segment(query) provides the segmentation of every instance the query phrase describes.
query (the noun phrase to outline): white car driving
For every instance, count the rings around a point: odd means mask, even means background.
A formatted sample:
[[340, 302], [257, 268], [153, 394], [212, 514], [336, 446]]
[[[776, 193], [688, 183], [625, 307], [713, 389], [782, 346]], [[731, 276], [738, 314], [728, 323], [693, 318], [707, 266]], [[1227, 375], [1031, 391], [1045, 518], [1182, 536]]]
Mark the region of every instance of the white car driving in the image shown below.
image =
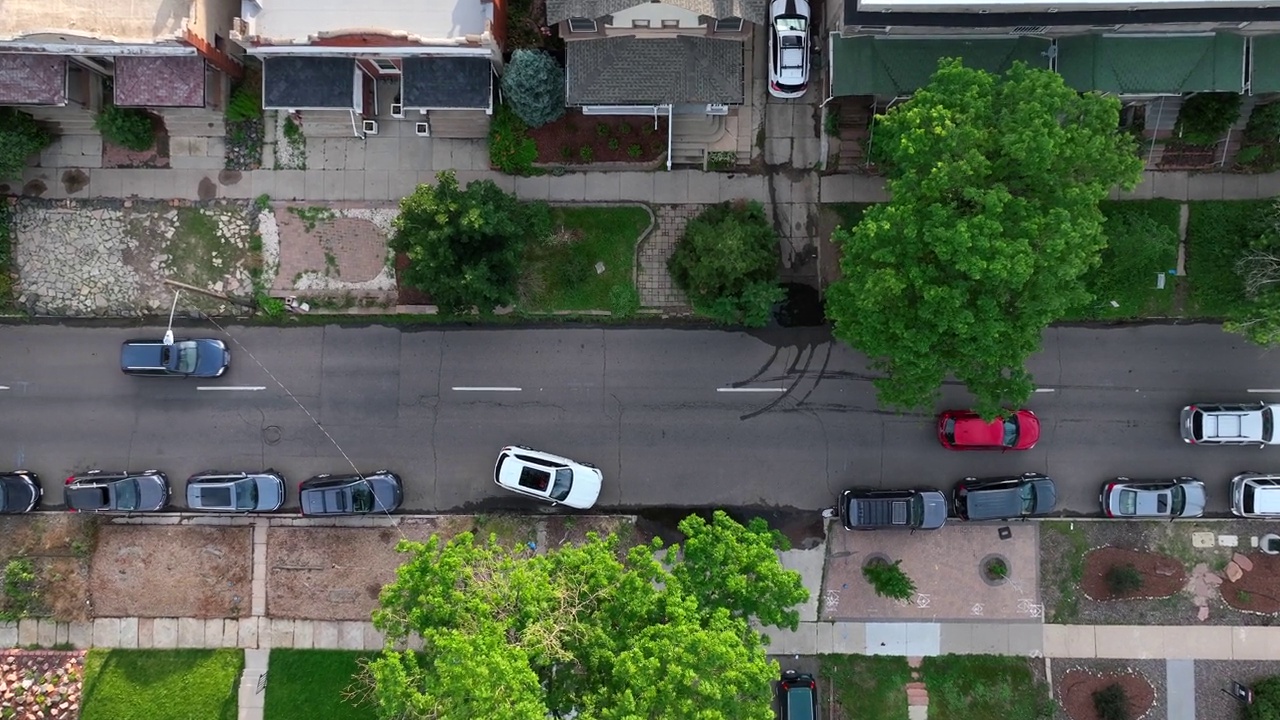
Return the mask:
[[523, 446], [507, 446], [500, 451], [495, 467], [494, 476], [495, 482], [504, 489], [549, 502], [553, 505], [563, 504], [576, 509], [587, 509], [592, 507], [600, 494], [603, 478], [602, 472], [594, 466]]
[[810, 8], [806, 0], [775, 0], [770, 7], [769, 60], [769, 91], [776, 98], [793, 99], [802, 97], [807, 90], [810, 68], [809, 55]]

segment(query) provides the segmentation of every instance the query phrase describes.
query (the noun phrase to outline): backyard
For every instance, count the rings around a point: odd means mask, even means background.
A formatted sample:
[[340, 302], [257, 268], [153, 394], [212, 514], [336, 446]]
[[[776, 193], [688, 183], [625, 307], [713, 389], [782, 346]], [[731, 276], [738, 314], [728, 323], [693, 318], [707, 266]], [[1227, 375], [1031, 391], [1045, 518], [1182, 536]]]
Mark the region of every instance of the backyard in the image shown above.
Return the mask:
[[109, 650], [95, 649], [89, 651], [85, 660], [81, 720], [186, 720], [190, 718], [205, 720], [235, 720], [238, 715], [237, 686], [244, 662], [244, 652], [238, 649], [211, 650]]

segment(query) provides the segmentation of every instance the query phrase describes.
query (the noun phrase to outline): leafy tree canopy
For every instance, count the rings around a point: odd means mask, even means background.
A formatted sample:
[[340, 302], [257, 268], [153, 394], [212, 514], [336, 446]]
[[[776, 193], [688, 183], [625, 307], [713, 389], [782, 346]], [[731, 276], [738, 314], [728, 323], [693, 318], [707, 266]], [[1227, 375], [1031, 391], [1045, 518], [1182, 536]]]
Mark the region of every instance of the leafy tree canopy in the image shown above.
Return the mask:
[[768, 322], [773, 305], [781, 300], [785, 294], [777, 283], [778, 240], [761, 204], [757, 202], [727, 202], [711, 206], [689, 222], [681, 239], [668, 263], [668, 268], [676, 284], [685, 292], [696, 309], [722, 323], [762, 326]]
[[565, 114], [565, 72], [552, 56], [539, 50], [516, 49], [504, 71], [501, 82], [504, 100], [530, 128], [540, 127], [560, 118]]
[[453, 170], [437, 173], [437, 185], [421, 185], [400, 203], [400, 212], [394, 223], [395, 233], [390, 246], [408, 257], [409, 265], [402, 275], [403, 282], [428, 294], [444, 313], [463, 313], [476, 309], [487, 313], [514, 300], [525, 245], [528, 240], [550, 234], [550, 209], [543, 203], [522, 203], [489, 180], [472, 181], [465, 189], [460, 187]]
[[22, 171], [29, 156], [42, 150], [52, 143], [52, 136], [37, 124], [31, 115], [12, 108], [0, 108], [0, 178], [21, 178]]
[[867, 354], [886, 377], [875, 381], [882, 403], [907, 408], [930, 407], [947, 376], [955, 376], [976, 398], [975, 408], [990, 418], [1003, 406], [1023, 403], [1034, 388], [1024, 363], [1040, 347], [1043, 328], [1089, 299], [1080, 275], [1096, 265], [1105, 243], [1098, 204], [1115, 184], [1130, 188], [1139, 180], [1142, 165], [1132, 139], [1118, 130], [1120, 105], [1115, 98], [1074, 92], [1054, 73], [1017, 64], [1003, 77], [965, 67], [957, 60], [944, 60], [928, 86], [877, 120], [872, 153], [885, 168], [892, 201], [869, 208], [857, 226], [838, 230], [833, 238], [842, 248], [842, 280], [830, 287], [826, 307], [837, 337]]
[[[747, 624], [752, 616], [767, 625], [775, 618], [795, 624], [789, 605], [808, 599], [797, 573], [784, 571], [772, 549], [778, 537], [754, 522], [744, 529], [719, 512], [711, 524], [695, 523], [683, 557], [675, 546], [663, 562], [655, 557], [662, 541], [621, 551], [616, 535], [603, 539], [592, 533], [585, 544], [533, 554], [523, 547], [505, 548], [492, 535], [484, 542], [465, 532], [444, 543], [435, 535], [426, 543], [402, 541], [398, 549], [410, 557], [383, 591], [373, 624], [386, 635], [387, 649], [369, 663], [368, 672], [380, 718], [493, 718], [539, 720], [576, 711], [581, 720], [630, 720], [642, 718], [685, 718], [707, 720], [768, 720], [773, 717], [771, 681], [777, 677], [778, 665], [766, 659], [762, 636]], [[724, 561], [719, 576], [738, 589], [752, 580], [735, 576], [746, 571], [759, 578], [766, 591], [744, 604], [740, 591], [708, 597], [707, 565], [714, 557]], [[422, 652], [390, 649], [411, 636], [422, 638]]]

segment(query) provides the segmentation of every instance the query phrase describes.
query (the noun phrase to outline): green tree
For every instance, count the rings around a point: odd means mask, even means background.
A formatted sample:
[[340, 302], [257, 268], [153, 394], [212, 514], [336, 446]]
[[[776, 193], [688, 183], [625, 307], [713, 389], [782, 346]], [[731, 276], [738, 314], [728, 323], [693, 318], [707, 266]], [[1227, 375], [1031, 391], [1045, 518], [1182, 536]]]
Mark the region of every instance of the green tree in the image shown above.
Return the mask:
[[31, 115], [12, 108], [0, 108], [0, 178], [20, 178], [28, 157], [48, 147], [52, 142], [52, 136], [38, 124]]
[[841, 248], [842, 277], [827, 293], [827, 309], [836, 337], [867, 354], [884, 377], [875, 382], [882, 404], [907, 408], [930, 407], [947, 376], [954, 376], [976, 397], [975, 409], [992, 418], [1003, 406], [1021, 404], [1034, 389], [1024, 361], [1039, 348], [1044, 327], [1090, 299], [1080, 276], [1096, 265], [1105, 242], [1098, 204], [1113, 186], [1131, 187], [1141, 176], [1133, 139], [1119, 131], [1119, 102], [1113, 97], [1075, 92], [1055, 73], [1017, 64], [1003, 77], [963, 67], [958, 60], [942, 61], [930, 84], [877, 120], [872, 154], [885, 169], [891, 202], [870, 207], [856, 227], [839, 229], [832, 238]]
[[421, 185], [400, 203], [401, 211], [394, 223], [395, 233], [390, 246], [408, 257], [409, 263], [402, 277], [405, 283], [428, 294], [444, 313], [467, 313], [474, 308], [486, 313], [498, 306], [511, 303], [515, 296], [523, 252], [527, 241], [550, 233], [550, 212], [545, 204], [520, 202], [488, 180], [473, 181], [463, 190], [452, 171], [442, 171], [436, 175], [437, 185]]
[[[381, 718], [492, 717], [538, 720], [576, 710], [582, 720], [630, 720], [634, 718], [685, 718], [767, 720], [772, 717], [771, 682], [779, 668], [766, 658], [762, 636], [747, 623], [753, 612], [722, 596], [716, 605], [705, 603], [694, 583], [680, 581], [682, 560], [677, 551], [669, 554], [670, 570], [655, 558], [661, 541], [622, 552], [616, 536], [590, 535], [586, 543], [533, 554], [523, 547], [503, 547], [493, 535], [481, 542], [465, 532], [445, 542], [435, 535], [425, 543], [402, 541], [397, 548], [408, 555], [394, 582], [384, 588], [372, 620], [388, 641], [382, 653], [369, 664], [366, 679], [374, 684], [372, 695]], [[741, 561], [754, 555], [761, 532], [695, 530], [702, 543], [746, 544], [738, 549], [703, 548], [692, 553], [729, 558], [726, 580], [739, 567], [752, 567], [765, 578], [782, 572], [761, 560]], [[786, 609], [755, 602], [760, 617], [782, 617]], [[422, 652], [392, 650], [410, 637], [422, 638]]]
[[761, 203], [737, 201], [713, 205], [688, 222], [684, 234], [668, 262], [668, 268], [675, 282], [688, 296], [696, 310], [722, 323], [761, 327], [768, 322], [773, 306], [785, 296], [777, 281], [778, 241]]
[[558, 119], [565, 114], [565, 73], [553, 57], [545, 52], [537, 50], [516, 49], [505, 69], [501, 81], [504, 100], [519, 117], [531, 128], [540, 127]]
[[1256, 683], [1252, 687], [1254, 694], [1254, 702], [1246, 708], [1245, 716], [1250, 720], [1280, 720], [1280, 676], [1270, 676]]
[[760, 623], [795, 630], [800, 618], [794, 607], [810, 598], [798, 572], [785, 569], [778, 562], [776, 551], [789, 549], [789, 543], [782, 533], [769, 527], [764, 518], [753, 518], [745, 526], [735, 521], [725, 511], [715, 510], [711, 524], [693, 514], [680, 522], [679, 529], [686, 537], [683, 547], [673, 546], [671, 555], [679, 555], [680, 560], [672, 572], [688, 591], [698, 596], [704, 609], [724, 609], [739, 617], [756, 617]]

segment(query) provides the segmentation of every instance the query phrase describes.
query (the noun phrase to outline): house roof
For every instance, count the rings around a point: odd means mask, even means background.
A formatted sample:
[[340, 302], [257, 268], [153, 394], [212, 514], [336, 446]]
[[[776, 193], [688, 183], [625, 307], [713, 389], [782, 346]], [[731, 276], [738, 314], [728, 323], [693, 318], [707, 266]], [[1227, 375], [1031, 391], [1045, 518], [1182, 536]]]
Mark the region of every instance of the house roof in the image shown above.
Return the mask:
[[1280, 35], [1251, 37], [1252, 50], [1250, 66], [1251, 70], [1250, 89], [1253, 94], [1272, 93], [1280, 92]]
[[[663, 2], [702, 15], [720, 19], [734, 17], [739, 17], [749, 22], [763, 25], [767, 20], [768, 0], [652, 0], [654, 2]], [[547, 22], [553, 24], [575, 17], [595, 19], [640, 5], [650, 0], [546, 0]]]
[[493, 72], [490, 59], [482, 57], [425, 56], [405, 58], [402, 62], [402, 104], [405, 109], [488, 109], [491, 105]]
[[4, 0], [0, 14], [0, 40], [11, 40], [33, 35], [63, 34], [73, 38], [94, 38], [123, 43], [149, 43], [183, 36], [193, 3], [168, 0]]
[[245, 19], [250, 24], [249, 35], [266, 44], [307, 44], [311, 38], [320, 34], [335, 34], [343, 32], [382, 32], [403, 34], [416, 39], [452, 39], [484, 33], [494, 5], [478, 0], [419, 0], [413, 3], [402, 0], [362, 0], [355, 4], [347, 0], [271, 0], [260, 4], [264, 7]]
[[1121, 24], [1220, 23], [1259, 22], [1280, 20], [1280, 6], [1234, 7], [1211, 6], [1187, 7], [1172, 2], [1167, 9], [1068, 11], [1026, 11], [977, 13], [964, 11], [948, 12], [898, 11], [883, 13], [880, 7], [862, 9], [858, 0], [844, 0], [844, 25], [849, 26], [866, 25], [870, 26], [891, 25], [898, 27], [931, 27], [1006, 28], [1020, 26], [1088, 27]]
[[57, 106], [66, 104], [67, 60], [65, 56], [42, 54], [0, 53], [0, 104]]
[[633, 36], [574, 41], [566, 44], [566, 92], [568, 105], [653, 105], [683, 103], [739, 104], [743, 102], [743, 59], [744, 45], [741, 41], [692, 36], [641, 39]]
[[198, 56], [164, 57], [122, 56], [116, 58], [113, 88], [115, 104], [124, 107], [205, 107], [206, 64], [204, 58]]
[[1034, 67], [1048, 67], [1049, 61], [1046, 52], [1050, 44], [1048, 39], [1036, 37], [978, 38], [940, 38], [859, 36], [848, 38], [833, 37], [832, 74], [832, 94], [836, 96], [869, 95], [892, 97], [908, 95], [928, 84], [941, 58], [960, 58], [965, 66], [1002, 74], [1020, 60]]
[[266, 58], [263, 62], [263, 108], [270, 109], [350, 109], [355, 107], [355, 84], [356, 62], [354, 58], [346, 57], [285, 56]]
[[1244, 91], [1244, 59], [1245, 37], [1220, 33], [1189, 36], [1153, 36], [1087, 35], [1059, 38], [1057, 67], [1067, 85], [1077, 90], [1133, 94], [1177, 94], [1193, 92], [1218, 91], [1239, 93]]

